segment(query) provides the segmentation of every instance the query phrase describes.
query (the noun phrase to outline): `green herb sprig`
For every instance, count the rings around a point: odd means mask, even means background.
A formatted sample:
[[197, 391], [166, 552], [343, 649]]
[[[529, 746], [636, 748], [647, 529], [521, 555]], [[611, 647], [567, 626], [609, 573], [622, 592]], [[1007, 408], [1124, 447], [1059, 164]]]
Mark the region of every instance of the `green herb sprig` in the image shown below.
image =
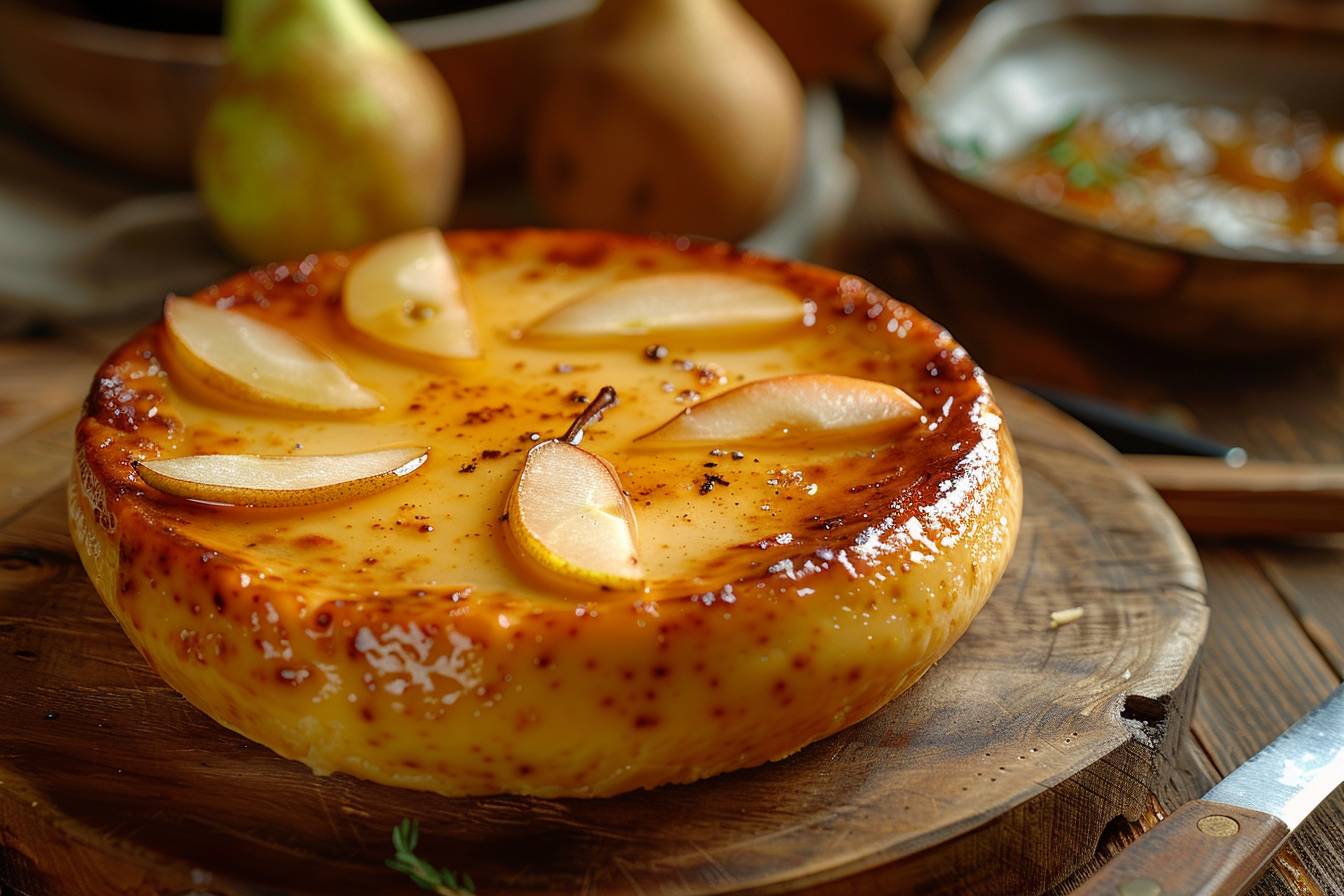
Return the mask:
[[419, 835], [418, 822], [404, 817], [392, 832], [392, 840], [395, 852], [394, 857], [384, 862], [390, 869], [407, 874], [412, 882], [421, 888], [441, 896], [473, 896], [476, 892], [475, 884], [469, 875], [456, 873], [445, 868], [437, 869], [415, 855]]
[[1070, 186], [1080, 190], [1107, 189], [1130, 176], [1129, 161], [1117, 153], [1111, 151], [1101, 158], [1090, 158], [1085, 156], [1073, 137], [1082, 119], [1082, 112], [1075, 112], [1045, 138], [1044, 152], [1047, 159], [1063, 171]]

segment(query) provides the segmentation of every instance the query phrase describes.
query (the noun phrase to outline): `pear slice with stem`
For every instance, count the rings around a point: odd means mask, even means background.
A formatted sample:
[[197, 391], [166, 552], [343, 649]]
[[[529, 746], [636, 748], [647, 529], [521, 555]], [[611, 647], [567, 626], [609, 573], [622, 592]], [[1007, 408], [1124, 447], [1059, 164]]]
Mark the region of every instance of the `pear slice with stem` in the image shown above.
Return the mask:
[[687, 409], [637, 441], [644, 446], [719, 445], [788, 440], [802, 443], [846, 439], [897, 431], [918, 422], [923, 409], [910, 395], [892, 384], [830, 374], [796, 374], [751, 381]]
[[435, 229], [423, 229], [395, 236], [376, 244], [353, 264], [345, 279], [342, 300], [345, 319], [359, 333], [384, 346], [434, 359], [470, 358], [480, 355], [475, 327], [456, 267], [441, 232]]
[[594, 340], [603, 338], [684, 334], [726, 334], [781, 327], [802, 322], [805, 312], [804, 301], [794, 293], [777, 286], [740, 276], [714, 273], [686, 272], [644, 276], [616, 281], [569, 302], [539, 319], [525, 333], [530, 337], [549, 340]]
[[218, 504], [261, 507], [291, 507], [359, 498], [386, 489], [416, 471], [428, 459], [428, 447], [397, 447], [350, 454], [324, 455], [200, 455], [134, 462], [134, 470], [145, 483], [169, 495]]
[[616, 402], [615, 389], [606, 385], [562, 437], [537, 443], [528, 453], [508, 499], [508, 526], [513, 542], [524, 556], [554, 574], [616, 590], [637, 590], [643, 586], [644, 572], [637, 550], [637, 530], [634, 513], [615, 469], [605, 460], [579, 447], [585, 430]]
[[380, 409], [379, 397], [353, 380], [339, 365], [281, 329], [238, 312], [226, 310], [181, 297], [169, 297], [164, 306], [165, 328], [176, 358], [194, 377], [220, 392], [243, 401], [285, 409], [342, 416], [369, 413]]

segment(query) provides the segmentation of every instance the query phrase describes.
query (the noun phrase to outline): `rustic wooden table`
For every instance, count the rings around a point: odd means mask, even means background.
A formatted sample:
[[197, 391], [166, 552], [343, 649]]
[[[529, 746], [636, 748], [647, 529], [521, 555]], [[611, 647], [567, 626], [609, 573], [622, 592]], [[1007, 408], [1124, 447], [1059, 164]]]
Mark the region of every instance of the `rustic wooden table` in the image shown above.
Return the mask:
[[[890, 150], [883, 127], [877, 120], [852, 130], [851, 155], [860, 167], [860, 197], [844, 236], [828, 261], [864, 276], [945, 324], [982, 365], [1004, 379], [1056, 386], [1117, 400], [1138, 410], [1168, 415], [1228, 444], [1244, 446], [1252, 458], [1335, 463], [1344, 460], [1344, 351], [1329, 355], [1208, 361], [1134, 342], [1052, 308], [1043, 287], [957, 237], [918, 191], [908, 169]], [[1344, 535], [1275, 543], [1201, 540], [1196, 543], [1207, 575], [1211, 622], [1203, 659], [1192, 736], [1185, 740], [1181, 773], [1169, 792], [1157, 794], [1153, 817], [1136, 826], [1120, 823], [1100, 846], [1098, 863], [1162, 813], [1199, 794], [1262, 747], [1332, 691], [1344, 670]], [[1332, 797], [1301, 827], [1252, 896], [1318, 896], [1344, 893], [1344, 793]], [[1069, 892], [1094, 864], [1054, 891], [1057, 896]]]
[[[944, 322], [988, 369], [1007, 379], [1053, 384], [1183, 416], [1214, 437], [1243, 446], [1257, 458], [1344, 462], [1344, 363], [1340, 357], [1246, 359], [1231, 363], [1192, 362], [1125, 341], [1108, 341], [1104, 332], [1051, 311], [1038, 286], [951, 235], [924, 206], [875, 125], [855, 132], [852, 149], [861, 174], [860, 204], [827, 260], [860, 273]], [[1118, 819], [1100, 845], [1098, 863], [1161, 813], [1200, 792], [1267, 742], [1327, 694], [1344, 672], [1344, 603], [1335, 593], [1344, 576], [1344, 537], [1285, 543], [1200, 543], [1213, 613], [1192, 736], [1185, 739], [1181, 774], [1168, 790], [1156, 795], [1151, 816], [1134, 825]], [[51, 408], [73, 408], [87, 389], [96, 362], [136, 324], [129, 322], [33, 330], [0, 342], [0, 455], [15, 439], [41, 440], [51, 451], [23, 453], [32, 467], [9, 479], [21, 483], [0, 497], [0, 524], [12, 518], [66, 476], [72, 413], [51, 414]], [[1344, 893], [1344, 797], [1336, 795], [1306, 823], [1252, 894], [1266, 896]], [[0, 631], [21, 621], [0, 619]], [[1079, 877], [1054, 891], [1064, 895]]]

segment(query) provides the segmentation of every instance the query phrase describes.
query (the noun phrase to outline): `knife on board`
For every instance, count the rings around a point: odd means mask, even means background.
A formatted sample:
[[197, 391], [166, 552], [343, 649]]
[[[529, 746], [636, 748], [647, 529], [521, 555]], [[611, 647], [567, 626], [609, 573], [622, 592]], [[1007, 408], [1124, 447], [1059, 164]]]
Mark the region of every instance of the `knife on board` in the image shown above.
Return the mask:
[[1342, 684], [1321, 704], [1197, 800], [1184, 804], [1114, 857], [1075, 891], [1075, 896], [1241, 896], [1257, 881], [1266, 865], [1305, 818], [1344, 781], [1344, 688]]
[[1248, 460], [1246, 451], [1184, 430], [1100, 398], [1033, 383], [1017, 384], [1077, 419], [1123, 454], [1126, 464], [1162, 496], [1191, 535], [1226, 537], [1283, 537], [1344, 532], [1344, 464], [1307, 463]]

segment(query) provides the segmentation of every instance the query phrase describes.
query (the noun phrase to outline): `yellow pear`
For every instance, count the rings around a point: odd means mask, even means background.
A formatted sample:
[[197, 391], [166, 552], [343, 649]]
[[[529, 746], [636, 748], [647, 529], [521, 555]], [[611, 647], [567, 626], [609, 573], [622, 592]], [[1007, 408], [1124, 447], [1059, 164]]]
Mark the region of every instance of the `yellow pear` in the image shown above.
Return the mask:
[[541, 98], [534, 122], [529, 163], [533, 193], [557, 224], [625, 230], [692, 233], [733, 240], [750, 235], [780, 207], [797, 180], [802, 136], [802, 91], [786, 59], [760, 28], [733, 0], [605, 0], [585, 25]]
[[376, 342], [397, 351], [431, 359], [475, 357], [479, 355], [476, 330], [452, 256], [440, 231], [431, 228], [406, 233], [384, 240], [362, 255], [346, 274], [342, 295], [342, 308], [347, 322], [357, 331]]
[[642, 276], [620, 280], [582, 295], [546, 315], [525, 330], [527, 336], [551, 340], [598, 340], [609, 337], [660, 336], [675, 334], [701, 335], [758, 333], [802, 322], [805, 305], [798, 295], [775, 285], [739, 276], [711, 273], [685, 272]]
[[586, 426], [597, 420], [605, 409], [615, 403], [616, 393], [610, 386], [604, 388], [564, 436], [539, 442], [528, 453], [508, 499], [508, 531], [519, 552], [546, 571], [571, 579], [616, 590], [637, 590], [643, 586], [644, 572], [638, 555], [636, 523], [633, 510], [615, 469], [605, 460], [579, 447]]
[[382, 407], [379, 397], [353, 380], [339, 365], [281, 329], [237, 311], [231, 311], [179, 297], [169, 297], [164, 306], [165, 328], [173, 353], [171, 358], [204, 384], [235, 399], [266, 406], [327, 415], [346, 416], [370, 413]]
[[290, 507], [357, 498], [386, 489], [417, 470], [428, 459], [428, 448], [408, 447], [338, 455], [202, 455], [134, 462], [136, 473], [147, 484], [167, 494], [211, 503], [264, 507]]
[[425, 58], [407, 46], [364, 0], [229, 0], [225, 9], [225, 32], [229, 61], [196, 140], [195, 169], [199, 191], [221, 238], [243, 259], [256, 262], [295, 258], [317, 250], [352, 247], [414, 227], [444, 224], [455, 202], [461, 167], [461, 132], [455, 104], [441, 78]]
[[687, 409], [638, 441], [647, 446], [726, 445], [787, 440], [801, 444], [856, 438], [898, 431], [918, 422], [923, 409], [909, 394], [894, 385], [846, 376], [823, 374], [793, 374], [749, 382]]

